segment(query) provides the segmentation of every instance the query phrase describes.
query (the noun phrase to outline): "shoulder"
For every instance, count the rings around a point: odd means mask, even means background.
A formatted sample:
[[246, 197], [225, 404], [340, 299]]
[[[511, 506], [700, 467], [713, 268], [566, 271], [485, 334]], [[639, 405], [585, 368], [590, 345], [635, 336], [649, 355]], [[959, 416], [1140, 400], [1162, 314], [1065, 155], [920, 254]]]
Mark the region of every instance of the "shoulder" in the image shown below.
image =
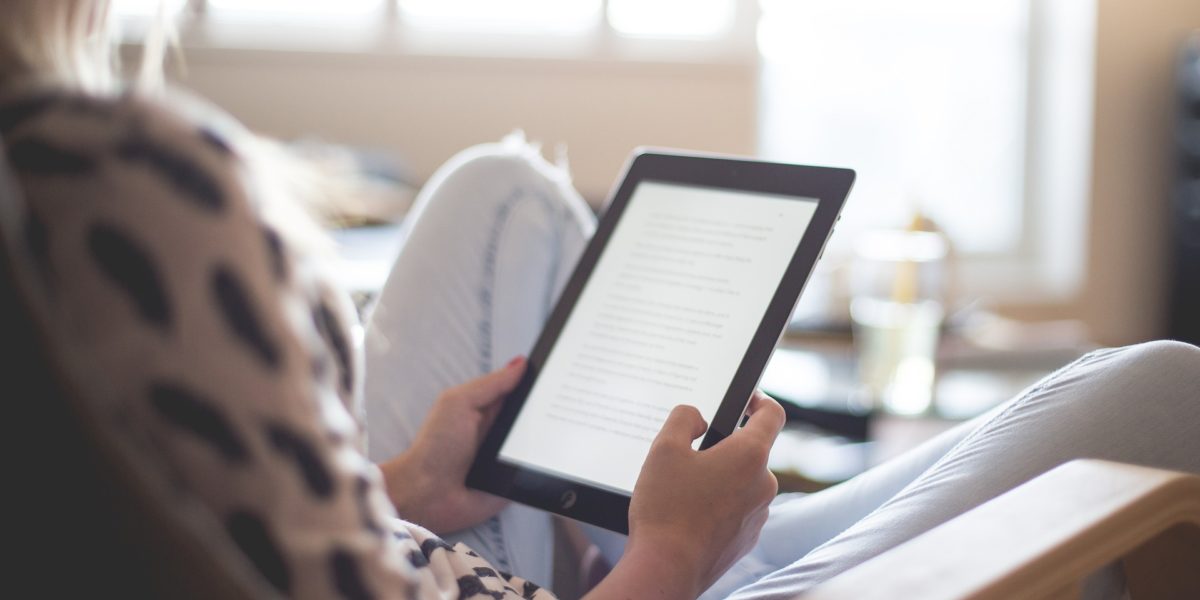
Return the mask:
[[56, 87], [43, 87], [0, 93], [0, 138], [7, 142], [35, 135], [74, 134], [73, 139], [82, 144], [93, 143], [116, 136], [131, 137], [159, 134], [168, 136], [181, 147], [207, 151], [227, 158], [234, 153], [225, 137], [240, 126], [232, 118], [198, 99], [180, 92], [173, 92], [162, 97], [151, 97], [134, 93], [103, 95]]
[[[193, 308], [194, 298], [213, 298], [246, 329], [245, 305], [253, 298], [264, 320], [280, 302], [284, 291], [272, 275], [272, 265], [284, 262], [246, 193], [238, 157], [225, 141], [155, 102], [134, 96], [98, 97], [68, 91], [48, 90], [0, 100], [0, 149], [15, 188], [3, 213], [7, 242], [29, 260], [38, 288], [53, 298], [57, 319], [75, 345], [116, 348], [130, 335], [163, 336], [162, 344], [185, 331], [192, 319], [208, 313]], [[272, 348], [258, 340], [255, 349], [269, 362], [277, 359]], [[256, 326], [280, 337], [288, 328], [272, 320], [270, 325]], [[94, 319], [100, 305], [108, 319]], [[138, 360], [150, 360], [154, 353], [149, 350]]]
[[202, 212], [215, 213], [227, 209], [238, 186], [236, 180], [236, 157], [230, 144], [210, 127], [190, 120], [158, 102], [136, 96], [101, 97], [63, 90], [45, 90], [0, 100], [0, 137], [4, 142], [5, 159], [32, 204], [50, 192], [86, 185], [102, 195], [105, 189], [123, 192], [126, 197], [173, 196]]
[[104, 97], [58, 89], [46, 89], [0, 99], [0, 156], [12, 177], [21, 209], [5, 213], [22, 219], [21, 229], [38, 233], [32, 255], [46, 270], [53, 263], [59, 277], [88, 270], [96, 260], [109, 265], [107, 272], [128, 268], [128, 264], [156, 265], [165, 274], [181, 271], [199, 256], [214, 255], [255, 270], [276, 252], [264, 238], [262, 220], [248, 196], [241, 161], [229, 143], [203, 124], [192, 121], [156, 100], [130, 95]]

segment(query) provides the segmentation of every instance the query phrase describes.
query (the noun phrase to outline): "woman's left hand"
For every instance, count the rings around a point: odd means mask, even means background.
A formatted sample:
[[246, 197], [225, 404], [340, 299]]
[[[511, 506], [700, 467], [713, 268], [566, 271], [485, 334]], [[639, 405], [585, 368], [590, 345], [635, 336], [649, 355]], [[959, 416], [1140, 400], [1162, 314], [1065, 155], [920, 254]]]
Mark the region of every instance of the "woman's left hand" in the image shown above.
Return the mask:
[[385, 477], [388, 493], [400, 516], [442, 535], [476, 525], [495, 515], [508, 504], [507, 500], [465, 487], [465, 479], [479, 446], [499, 411], [503, 398], [517, 385], [526, 367], [526, 360], [520, 356], [501, 369], [443, 392], [436, 401], [411, 447], [401, 455], [380, 465]]

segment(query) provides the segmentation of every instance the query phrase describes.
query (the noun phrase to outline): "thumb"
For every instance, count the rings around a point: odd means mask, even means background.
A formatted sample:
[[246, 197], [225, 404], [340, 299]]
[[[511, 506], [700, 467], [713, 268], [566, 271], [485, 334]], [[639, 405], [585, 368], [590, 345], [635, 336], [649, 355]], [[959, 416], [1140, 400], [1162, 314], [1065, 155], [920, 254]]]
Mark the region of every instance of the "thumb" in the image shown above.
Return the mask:
[[462, 398], [473, 407], [481, 408], [493, 403], [514, 389], [519, 382], [526, 369], [527, 361], [523, 356], [518, 356], [510, 361], [506, 366], [462, 385], [458, 390]]
[[694, 406], [686, 405], [678, 405], [673, 409], [664, 423], [656, 439], [665, 443], [676, 443], [690, 446], [692, 442], [707, 430], [707, 425], [700, 413]]

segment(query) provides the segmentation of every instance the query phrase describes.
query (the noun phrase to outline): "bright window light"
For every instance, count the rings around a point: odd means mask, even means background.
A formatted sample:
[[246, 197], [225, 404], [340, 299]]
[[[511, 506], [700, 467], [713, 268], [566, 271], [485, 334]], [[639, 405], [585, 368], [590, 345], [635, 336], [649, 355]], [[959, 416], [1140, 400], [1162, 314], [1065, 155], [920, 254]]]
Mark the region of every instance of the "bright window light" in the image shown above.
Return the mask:
[[610, 24], [617, 33], [630, 36], [707, 38], [720, 36], [731, 28], [735, 17], [735, 0], [609, 0], [607, 15]]
[[595, 27], [601, 14], [602, 0], [398, 0], [402, 15], [406, 22], [414, 25], [448, 29], [525, 33], [535, 32], [568, 34], [581, 32]]
[[1025, 201], [1026, 110], [1028, 91], [1028, 0], [836, 0], [763, 0], [758, 43], [763, 56], [760, 152], [767, 158], [817, 164], [833, 164], [857, 169], [859, 176], [831, 251], [846, 254], [858, 232], [873, 228], [905, 226], [917, 208], [944, 228], [959, 251], [969, 254], [1006, 254], [1018, 251], [1024, 238]]
[[154, 17], [159, 6], [163, 5], [169, 15], [180, 12], [187, 0], [112, 0], [112, 13], [122, 17]]
[[291, 18], [324, 17], [360, 17], [382, 12], [383, 0], [207, 0], [206, 5], [212, 12], [223, 15], [238, 15], [252, 17]]

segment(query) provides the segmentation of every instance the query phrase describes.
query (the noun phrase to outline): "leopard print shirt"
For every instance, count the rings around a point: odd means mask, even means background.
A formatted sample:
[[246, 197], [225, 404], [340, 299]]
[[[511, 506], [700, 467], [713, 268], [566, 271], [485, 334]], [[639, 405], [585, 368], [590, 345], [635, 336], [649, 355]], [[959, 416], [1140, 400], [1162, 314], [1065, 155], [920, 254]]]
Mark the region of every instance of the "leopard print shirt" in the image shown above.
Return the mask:
[[268, 583], [286, 596], [300, 598], [552, 598], [550, 593], [527, 581], [498, 571], [464, 545], [450, 546], [425, 529], [397, 518], [384, 490], [381, 472], [363, 455], [358, 393], [363, 369], [349, 330], [355, 316], [347, 300], [329, 285], [317, 266], [273, 226], [241, 142], [248, 139], [226, 117], [204, 122], [166, 105], [130, 96], [101, 98], [53, 89], [0, 95], [0, 144], [18, 193], [3, 195], [4, 235], [11, 257], [25, 265], [20, 287], [31, 305], [43, 307], [51, 330], [44, 333], [57, 361], [107, 426], [135, 445], [154, 471], [181, 489], [224, 527], [226, 535]]

